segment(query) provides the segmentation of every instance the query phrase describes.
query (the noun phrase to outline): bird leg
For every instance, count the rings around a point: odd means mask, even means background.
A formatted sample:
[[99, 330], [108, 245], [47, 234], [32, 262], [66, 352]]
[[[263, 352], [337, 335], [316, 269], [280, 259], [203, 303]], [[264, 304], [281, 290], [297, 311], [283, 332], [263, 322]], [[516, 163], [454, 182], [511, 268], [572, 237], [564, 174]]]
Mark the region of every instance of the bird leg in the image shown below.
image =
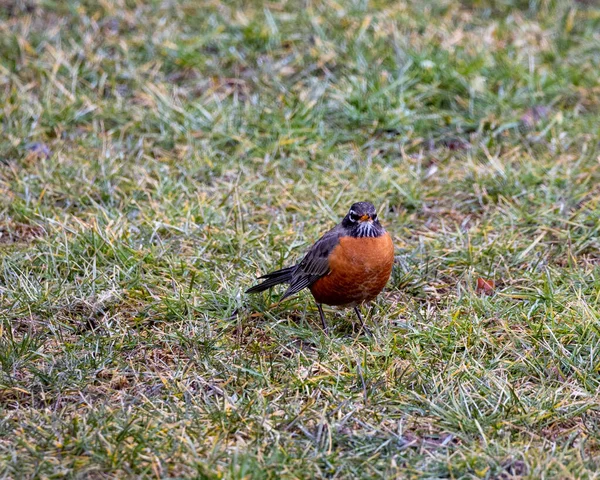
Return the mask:
[[322, 324], [323, 329], [327, 335], [328, 332], [328, 328], [326, 323], [324, 314], [322, 306], [320, 303], [317, 303], [317, 306], [319, 311], [320, 317]]
[[372, 332], [367, 328], [364, 322], [358, 306], [356, 306], [355, 305], [354, 310], [361, 324], [362, 328], [368, 335], [373, 336]]

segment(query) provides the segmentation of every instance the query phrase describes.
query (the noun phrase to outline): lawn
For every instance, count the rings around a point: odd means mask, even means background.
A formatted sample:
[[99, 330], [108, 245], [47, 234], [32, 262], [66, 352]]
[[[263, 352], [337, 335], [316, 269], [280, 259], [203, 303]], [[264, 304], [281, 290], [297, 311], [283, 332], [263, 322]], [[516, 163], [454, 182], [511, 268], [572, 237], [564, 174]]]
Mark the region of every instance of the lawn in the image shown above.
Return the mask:
[[[525, 478], [600, 478], [600, 7], [596, 1], [510, 0], [434, 1], [333, 0], [253, 1], [1, 0], [0, 9], [0, 478]], [[362, 309], [373, 336], [358, 331], [352, 311], [326, 310], [331, 332], [325, 335], [309, 292], [278, 303], [283, 288], [253, 296], [243, 294], [259, 274], [294, 263], [319, 236], [338, 222], [354, 201], [373, 201], [396, 246], [396, 264], [390, 281], [374, 306]]]

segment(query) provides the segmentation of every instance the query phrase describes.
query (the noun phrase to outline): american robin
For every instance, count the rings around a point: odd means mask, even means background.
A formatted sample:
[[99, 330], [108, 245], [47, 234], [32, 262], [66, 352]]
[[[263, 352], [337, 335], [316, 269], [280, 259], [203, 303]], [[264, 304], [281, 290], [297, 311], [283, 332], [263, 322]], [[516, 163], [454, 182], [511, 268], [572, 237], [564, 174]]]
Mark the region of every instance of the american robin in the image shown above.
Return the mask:
[[322, 236], [308, 251], [300, 263], [262, 276], [265, 281], [248, 289], [245, 293], [258, 293], [278, 284], [290, 284], [281, 300], [282, 300], [308, 287], [316, 301], [324, 331], [327, 330], [322, 304], [341, 307], [353, 307], [362, 326], [366, 330], [358, 305], [372, 301], [382, 291], [390, 276], [394, 260], [394, 249], [391, 237], [378, 220], [374, 205], [368, 202], [359, 202], [352, 205], [348, 213], [339, 224]]

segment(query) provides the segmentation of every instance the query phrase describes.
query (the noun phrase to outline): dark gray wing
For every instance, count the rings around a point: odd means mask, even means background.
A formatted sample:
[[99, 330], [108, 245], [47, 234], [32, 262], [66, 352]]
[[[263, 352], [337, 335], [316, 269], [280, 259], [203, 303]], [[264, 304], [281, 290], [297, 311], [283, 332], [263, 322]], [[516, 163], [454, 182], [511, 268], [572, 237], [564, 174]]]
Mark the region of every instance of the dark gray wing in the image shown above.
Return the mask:
[[324, 235], [315, 243], [296, 267], [292, 274], [289, 287], [281, 299], [282, 300], [313, 284], [315, 281], [329, 273], [329, 255], [339, 243], [339, 239], [342, 235], [342, 228], [338, 225]]

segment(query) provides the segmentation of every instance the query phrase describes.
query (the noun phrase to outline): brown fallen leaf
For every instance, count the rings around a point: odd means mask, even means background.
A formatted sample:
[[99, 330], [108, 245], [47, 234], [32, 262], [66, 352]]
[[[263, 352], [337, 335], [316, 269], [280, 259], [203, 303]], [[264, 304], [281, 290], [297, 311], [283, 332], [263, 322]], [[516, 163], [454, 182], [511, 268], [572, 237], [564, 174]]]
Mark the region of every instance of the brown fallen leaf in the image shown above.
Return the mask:
[[35, 239], [43, 236], [45, 232], [43, 228], [39, 226], [17, 223], [10, 223], [12, 224], [0, 225], [0, 245], [4, 244], [27, 243], [32, 241]]
[[115, 390], [120, 390], [124, 389], [129, 386], [129, 381], [127, 377], [123, 375], [118, 375], [114, 377], [113, 377], [111, 381], [110, 382], [110, 388], [114, 389]]
[[490, 279], [486, 279], [479, 277], [477, 279], [477, 283], [476, 292], [480, 294], [482, 293], [488, 295], [493, 295], [495, 288], [495, 281]]

